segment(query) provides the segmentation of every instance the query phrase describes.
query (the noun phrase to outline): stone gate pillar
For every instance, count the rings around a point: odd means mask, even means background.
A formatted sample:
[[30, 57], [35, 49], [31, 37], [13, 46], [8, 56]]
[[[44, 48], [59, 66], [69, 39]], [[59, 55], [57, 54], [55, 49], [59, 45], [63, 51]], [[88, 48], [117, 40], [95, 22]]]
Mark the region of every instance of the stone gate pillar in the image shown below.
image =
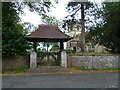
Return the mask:
[[61, 67], [65, 67], [66, 69], [67, 65], [67, 52], [63, 50], [61, 52]]
[[37, 53], [33, 50], [32, 52], [31, 50], [30, 57], [30, 68], [36, 68], [37, 66]]

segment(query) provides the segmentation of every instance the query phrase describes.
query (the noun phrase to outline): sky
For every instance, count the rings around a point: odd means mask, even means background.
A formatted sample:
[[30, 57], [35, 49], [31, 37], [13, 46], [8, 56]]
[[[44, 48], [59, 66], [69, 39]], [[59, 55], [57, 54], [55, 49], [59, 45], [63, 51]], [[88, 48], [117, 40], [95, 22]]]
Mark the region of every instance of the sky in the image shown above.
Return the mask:
[[[58, 4], [53, 3], [54, 7], [51, 8], [51, 12], [48, 13], [48, 15], [55, 16], [58, 20], [62, 19], [60, 20], [64, 19], [65, 15], [66, 17], [68, 13], [67, 12], [65, 8], [67, 3], [69, 0], [60, 0]], [[42, 24], [41, 18], [38, 14], [34, 12], [30, 12], [26, 7], [24, 10], [24, 12], [27, 14], [20, 16], [22, 20], [22, 22], [29, 22], [36, 26], [39, 26], [37, 25]]]
[[[59, 0], [59, 3], [57, 4], [53, 3], [54, 7], [51, 8], [51, 12], [48, 13], [48, 15], [55, 16], [58, 20], [62, 19], [60, 20], [64, 19], [64, 17], [68, 15], [68, 13], [65, 8], [67, 4], [70, 0]], [[25, 22], [29, 22], [33, 24], [33, 25], [37, 27], [39, 24], [42, 24], [41, 18], [38, 14], [34, 12], [31, 12], [26, 8], [25, 7], [24, 11], [26, 14], [21, 16], [22, 22], [22, 23]], [[102, 0], [89, 0], [94, 2], [95, 1], [99, 2]]]

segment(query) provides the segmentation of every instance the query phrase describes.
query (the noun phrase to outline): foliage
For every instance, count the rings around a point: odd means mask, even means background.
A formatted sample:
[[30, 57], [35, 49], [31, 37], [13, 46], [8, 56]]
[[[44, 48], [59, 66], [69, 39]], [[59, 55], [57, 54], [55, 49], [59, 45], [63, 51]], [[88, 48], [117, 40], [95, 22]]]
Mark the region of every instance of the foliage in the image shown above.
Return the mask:
[[66, 8], [69, 13], [69, 15], [65, 17], [64, 23], [63, 27], [65, 28], [66, 25], [67, 27], [67, 23], [72, 22], [81, 22], [81, 16], [80, 18], [81, 14], [80, 15], [81, 7], [81, 3], [85, 4], [84, 5], [85, 13], [85, 19], [84, 17], [85, 21], [91, 21], [89, 20], [88, 20], [87, 15], [91, 14], [89, 12], [90, 10], [88, 9], [93, 8], [93, 4], [89, 2], [83, 2], [85, 3], [81, 2], [70, 2], [68, 3]]
[[52, 49], [51, 47], [50, 51], [57, 52], [58, 52], [60, 47], [58, 43], [54, 43], [52, 46]]
[[46, 42], [42, 42], [41, 44], [43, 45], [43, 49], [38, 51], [47, 51], [48, 53], [49, 50], [53, 52], [59, 51], [60, 46], [59, 43], [55, 42], [54, 43]]
[[76, 52], [72, 49], [66, 49], [66, 52], [69, 54], [74, 53]]
[[26, 68], [20, 68], [22, 69], [17, 69], [5, 70], [2, 71], [3, 74], [9, 73], [10, 74], [20, 73], [24, 73], [28, 72], [28, 69]]
[[20, 12], [19, 13], [23, 14], [26, 13], [22, 10], [26, 7], [30, 10], [29, 11], [38, 13], [40, 15], [45, 15], [47, 14], [45, 13], [50, 11], [50, 6], [53, 4], [49, 1], [50, 2], [46, 2], [42, 0], [35, 2], [31, 2], [28, 0], [25, 1], [27, 2], [23, 1], [25, 2], [14, 2], [16, 7], [16, 10]]
[[49, 47], [54, 43], [44, 42], [43, 43], [43, 47], [46, 47], [46, 51], [48, 52]]
[[45, 24], [50, 25], [59, 25], [59, 20], [56, 20], [58, 19], [54, 16], [49, 16], [45, 15], [47, 16], [44, 15], [42, 18], [42, 22]]
[[24, 49], [28, 48], [27, 42], [26, 42], [24, 38], [25, 36], [25, 30], [24, 30], [22, 25], [20, 24], [18, 24], [18, 23], [20, 19], [19, 19], [17, 11], [14, 9], [16, 8], [15, 3], [9, 3], [11, 2], [7, 3], [9, 2], [5, 2], [1, 5], [3, 6], [2, 11], [3, 12], [2, 15], [3, 16], [2, 19], [2, 38], [3, 36], [2, 41], [2, 54], [5, 55], [11, 55], [22, 54], [26, 52], [26, 50]]
[[2, 54], [5, 55], [14, 55], [26, 53], [27, 49], [29, 49], [28, 43], [29, 44], [25, 39], [25, 35], [29, 32], [27, 32], [26, 28], [24, 29], [23, 25], [18, 23], [20, 22], [20, 20], [19, 16], [20, 12], [22, 14], [24, 13], [23, 10], [25, 7], [28, 7], [30, 11], [35, 11], [41, 15], [45, 15], [46, 12], [49, 11], [49, 7], [51, 4], [51, 2], [43, 2], [42, 0], [38, 2], [3, 2], [2, 5], [2, 34], [3, 38], [2, 43]]
[[37, 29], [37, 27], [36, 27], [32, 24], [29, 22], [25, 22], [22, 24], [25, 30], [26, 30], [26, 34], [30, 34], [31, 33]]
[[97, 28], [92, 28], [89, 34], [89, 38], [93, 38], [91, 39], [94, 40], [95, 43], [99, 43], [99, 44], [104, 46], [107, 47], [110, 52], [115, 53], [120, 53], [120, 34], [119, 36], [120, 30], [119, 31], [120, 25], [119, 26], [120, 21], [120, 16], [119, 18], [120, 10], [120, 2], [111, 2], [107, 3], [107, 2], [103, 4], [103, 11], [101, 11], [102, 19], [105, 22], [100, 25], [99, 23], [96, 27]]
[[[80, 23], [81, 23], [81, 48], [82, 52], [86, 52], [86, 47], [85, 49], [86, 44], [85, 37], [85, 13], [86, 11], [85, 10], [89, 9], [92, 5], [92, 3], [88, 2], [72, 2], [72, 1], [68, 3], [67, 8], [68, 12], [73, 14], [67, 16], [66, 18], [67, 19], [63, 21], [66, 23], [62, 26], [65, 27], [67, 22], [67, 26], [68, 24], [68, 23], [72, 21], [76, 21]], [[78, 20], [74, 20], [78, 18], [79, 16], [79, 19]], [[80, 16], [82, 17], [80, 19], [79, 15]], [[69, 19], [70, 18], [72, 19]]]

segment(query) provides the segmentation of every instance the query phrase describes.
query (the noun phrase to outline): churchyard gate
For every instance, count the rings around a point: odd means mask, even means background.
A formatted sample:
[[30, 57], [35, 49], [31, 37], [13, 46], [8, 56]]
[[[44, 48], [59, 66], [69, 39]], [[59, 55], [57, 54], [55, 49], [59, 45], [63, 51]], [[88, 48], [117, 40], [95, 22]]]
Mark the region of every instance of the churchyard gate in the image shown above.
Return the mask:
[[[73, 38], [65, 34], [61, 31], [60, 30], [57, 25], [40, 25], [38, 29], [25, 37], [26, 39], [27, 40], [34, 43], [33, 46], [34, 49], [33, 50], [30, 55], [30, 68], [36, 68], [37, 64], [37, 59], [42, 61], [43, 58], [48, 55], [48, 56], [52, 56], [56, 62], [57, 63], [63, 67], [67, 67], [67, 54], [65, 50], [64, 52], [64, 47], [63, 42], [67, 42], [69, 40], [73, 39]], [[52, 53], [48, 52], [37, 53], [37, 42], [59, 42], [60, 44], [60, 49], [59, 53], [54, 53], [56, 52]], [[57, 57], [54, 56], [57, 55]]]

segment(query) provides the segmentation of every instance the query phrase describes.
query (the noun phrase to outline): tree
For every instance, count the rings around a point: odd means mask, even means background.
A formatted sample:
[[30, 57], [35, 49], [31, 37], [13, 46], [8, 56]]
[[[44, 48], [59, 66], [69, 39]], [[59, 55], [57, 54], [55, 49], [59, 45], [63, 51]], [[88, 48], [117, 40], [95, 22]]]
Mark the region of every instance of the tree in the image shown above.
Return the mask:
[[[2, 16], [2, 38], [3, 36], [2, 41], [2, 54], [5, 55], [12, 55], [21, 54], [25, 52], [24, 48], [26, 47], [26, 43], [24, 38], [23, 40], [24, 34], [22, 31], [24, 30], [22, 26], [23, 25], [21, 25], [16, 22], [19, 22], [19, 19], [18, 14], [15, 9], [16, 7], [15, 8], [15, 3], [9, 3], [11, 2], [7, 3], [6, 2], [2, 3], [2, 8], [3, 6], [2, 11], [3, 13], [2, 14], [3, 18]], [[23, 50], [22, 52], [19, 50]]]
[[42, 21], [44, 24], [51, 25], [59, 25], [60, 24], [59, 20], [56, 20], [58, 19], [54, 16], [49, 16], [45, 15], [42, 17]]
[[75, 19], [75, 15], [76, 17], [78, 13], [79, 14], [80, 9], [81, 11], [81, 21], [80, 19], [82, 27], [81, 34], [81, 40], [82, 42], [81, 43], [82, 47], [81, 45], [82, 49], [81, 47], [82, 51], [82, 52], [86, 52], [86, 48], [84, 47], [86, 47], [85, 38], [85, 17], [84, 13], [85, 15], [85, 10], [89, 8], [92, 4], [88, 2], [69, 2], [67, 6], [68, 11], [73, 12], [75, 13], [71, 13], [73, 14], [67, 16], [68, 18], [68, 16], [72, 17], [73, 21]]
[[104, 22], [100, 25], [99, 23], [96, 27], [97, 28], [94, 28], [90, 31], [89, 36], [93, 38], [94, 42], [104, 46], [107, 47], [110, 52], [115, 53], [120, 53], [120, 35], [119, 37], [120, 29], [119, 31], [120, 25], [119, 26], [120, 20], [120, 16], [119, 18], [120, 10], [120, 2], [111, 2], [107, 3], [108, 2], [102, 4], [103, 6], [101, 13], [102, 17], [101, 17]]
[[26, 6], [29, 7], [30, 12], [31, 11], [36, 11], [41, 15], [45, 15], [46, 10], [49, 10], [48, 6], [49, 7], [51, 3], [52, 2], [45, 2], [39, 1], [41, 2], [20, 2], [22, 3], [18, 2], [3, 2], [2, 5], [2, 37], [3, 35], [2, 40], [2, 54], [5, 55], [14, 55], [21, 54], [25, 53], [28, 48], [29, 48], [28, 43], [24, 38], [26, 34], [25, 30], [21, 24], [19, 23], [20, 21], [19, 15], [20, 13], [23, 14], [23, 10]]
[[25, 22], [21, 25], [23, 25], [24, 29], [26, 29], [26, 34], [30, 34], [31, 33], [37, 29], [37, 27], [36, 27], [32, 24], [29, 22]]
[[60, 47], [58, 43], [54, 43], [52, 46], [51, 50], [49, 51], [58, 51]]
[[84, 10], [84, 5], [85, 4], [81, 3], [81, 21], [82, 25], [81, 23], [82, 28], [81, 33], [81, 39], [82, 43], [81, 41], [82, 51], [85, 52], [86, 52], [86, 48], [85, 35], [85, 28], [84, 17], [85, 19]]

